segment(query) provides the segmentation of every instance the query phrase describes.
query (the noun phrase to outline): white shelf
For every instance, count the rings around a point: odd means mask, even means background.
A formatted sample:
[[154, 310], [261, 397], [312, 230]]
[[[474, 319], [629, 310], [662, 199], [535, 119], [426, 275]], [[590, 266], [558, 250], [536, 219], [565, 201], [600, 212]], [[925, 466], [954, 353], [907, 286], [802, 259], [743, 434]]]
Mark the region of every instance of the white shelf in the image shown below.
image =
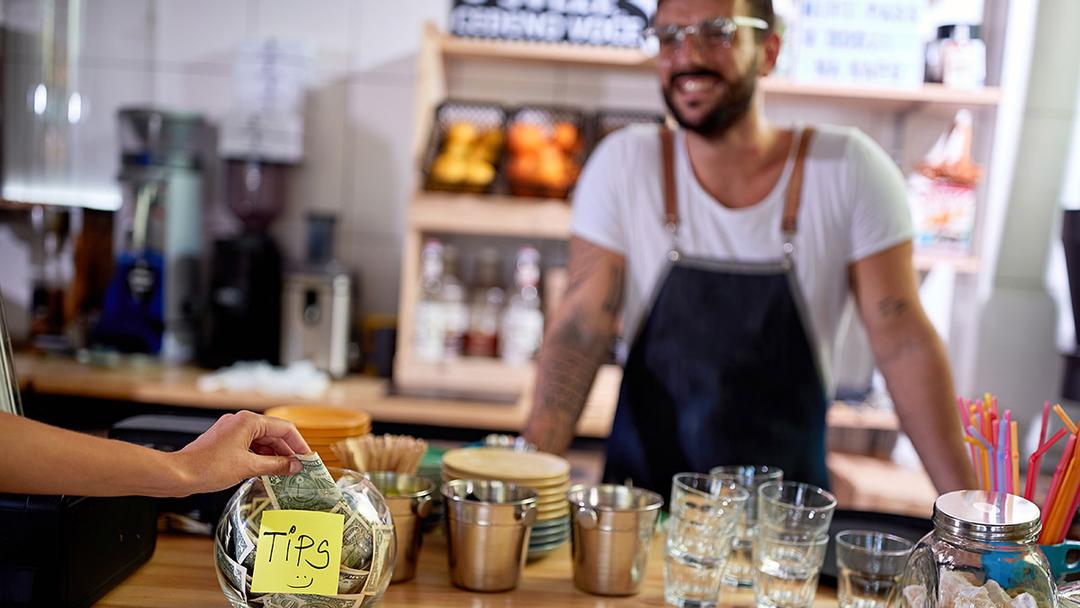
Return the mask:
[[[609, 68], [620, 68], [645, 71], [655, 69], [654, 61], [639, 50], [633, 49], [564, 44], [462, 38], [440, 32], [438, 40], [442, 54], [446, 57], [542, 63], [560, 63]], [[790, 97], [818, 98], [824, 100], [893, 106], [932, 105], [963, 106], [995, 106], [1001, 101], [1001, 90], [990, 86], [974, 90], [950, 88], [937, 84], [926, 84], [919, 88], [873, 87], [851, 85], [798, 82], [783, 78], [765, 77], [760, 82], [762, 89], [767, 95]]]

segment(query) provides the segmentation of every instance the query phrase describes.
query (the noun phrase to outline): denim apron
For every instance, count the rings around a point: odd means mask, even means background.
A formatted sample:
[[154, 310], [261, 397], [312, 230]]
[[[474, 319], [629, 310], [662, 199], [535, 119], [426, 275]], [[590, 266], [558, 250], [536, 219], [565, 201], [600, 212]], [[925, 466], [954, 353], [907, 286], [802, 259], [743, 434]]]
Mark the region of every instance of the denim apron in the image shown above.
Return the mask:
[[794, 246], [805, 156], [813, 130], [803, 129], [788, 184], [780, 229], [784, 237], [783, 257], [774, 261], [754, 262], [698, 258], [682, 254], [678, 246], [679, 223], [674, 170], [674, 138], [669, 128], [661, 129], [664, 182], [665, 222], [672, 239], [668, 268], [655, 294], [648, 316], [641, 324], [626, 361], [615, 418], [606, 449], [605, 481], [616, 483], [630, 482], [668, 497], [673, 475], [682, 472], [708, 472], [713, 466], [733, 464], [764, 464], [782, 467], [786, 478], [828, 487], [825, 459], [826, 393], [801, 292], [794, 273]]

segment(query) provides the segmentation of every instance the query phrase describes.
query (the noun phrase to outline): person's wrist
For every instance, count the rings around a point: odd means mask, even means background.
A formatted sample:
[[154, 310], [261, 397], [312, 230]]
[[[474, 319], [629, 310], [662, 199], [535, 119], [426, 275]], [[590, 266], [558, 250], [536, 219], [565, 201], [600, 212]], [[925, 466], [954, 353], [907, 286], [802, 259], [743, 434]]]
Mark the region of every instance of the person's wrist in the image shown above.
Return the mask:
[[173, 497], [183, 497], [197, 492], [196, 486], [198, 479], [197, 468], [193, 463], [190, 454], [182, 450], [177, 452], [161, 453], [163, 457], [162, 469], [163, 473], [163, 480], [166, 484], [165, 495]]

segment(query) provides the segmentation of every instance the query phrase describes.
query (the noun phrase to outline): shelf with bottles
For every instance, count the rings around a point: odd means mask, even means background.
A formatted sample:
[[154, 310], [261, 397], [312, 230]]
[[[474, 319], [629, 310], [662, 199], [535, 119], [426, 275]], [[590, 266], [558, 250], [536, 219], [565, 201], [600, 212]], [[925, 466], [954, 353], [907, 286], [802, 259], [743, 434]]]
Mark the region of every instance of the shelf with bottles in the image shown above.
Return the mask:
[[[532, 363], [543, 335], [544, 312], [556, 305], [555, 300], [562, 291], [565, 273], [560, 264], [542, 268], [541, 249], [531, 244], [519, 242], [502, 243], [501, 251], [491, 239], [482, 239], [483, 243], [425, 237], [421, 248], [415, 276], [408, 279], [415, 287], [403, 302], [394, 383], [404, 392], [431, 393], [515, 400], [528, 379]], [[512, 259], [512, 272], [507, 272], [506, 259]]]

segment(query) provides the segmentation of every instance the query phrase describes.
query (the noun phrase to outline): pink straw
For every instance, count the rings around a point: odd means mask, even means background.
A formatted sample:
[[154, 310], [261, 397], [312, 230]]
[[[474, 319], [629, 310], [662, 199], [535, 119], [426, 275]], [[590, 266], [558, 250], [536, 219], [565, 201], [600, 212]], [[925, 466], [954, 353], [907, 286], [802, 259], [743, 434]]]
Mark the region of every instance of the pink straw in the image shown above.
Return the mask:
[[1044, 402], [1041, 423], [1041, 430], [1038, 445], [1042, 446], [1046, 439], [1048, 427], [1049, 417], [1051, 409], [1051, 404], [1049, 400]]
[[1029, 458], [1026, 485], [1024, 497], [1030, 501], [1034, 500], [1033, 496], [1035, 491], [1041, 458], [1048, 450], [1068, 432], [1064, 427], [1055, 433], [1048, 442], [1042, 444], [1033, 452]]
[[[960, 412], [962, 427], [962, 432], [966, 435], [966, 430], [971, 424], [971, 417], [968, 405], [967, 400], [962, 397], [957, 397], [957, 405]], [[980, 468], [980, 464], [977, 460], [977, 456], [976, 449], [974, 445], [969, 444], [968, 447], [973, 469], [976, 471], [976, 477], [979, 476], [978, 472]]]
[[1065, 450], [1056, 467], [1046, 499], [1042, 507], [1042, 511], [1044, 520], [1044, 524], [1048, 523], [1046, 519], [1049, 515], [1049, 511], [1054, 504], [1064, 473], [1064, 469], [1071, 460], [1074, 452], [1077, 438], [1075, 434], [1070, 434]]

